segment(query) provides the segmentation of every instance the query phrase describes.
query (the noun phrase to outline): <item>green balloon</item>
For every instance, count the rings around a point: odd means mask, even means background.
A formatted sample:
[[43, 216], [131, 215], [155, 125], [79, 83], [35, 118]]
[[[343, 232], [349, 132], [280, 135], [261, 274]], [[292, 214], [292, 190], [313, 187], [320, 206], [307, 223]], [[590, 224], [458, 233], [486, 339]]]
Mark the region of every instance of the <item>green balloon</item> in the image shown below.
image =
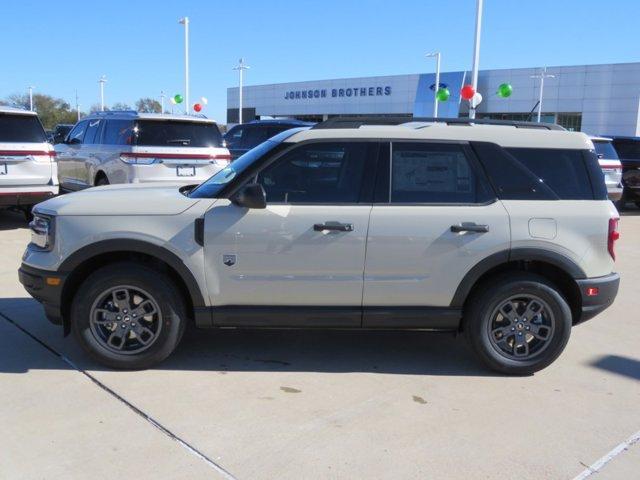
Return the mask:
[[508, 83], [504, 83], [500, 85], [499, 85], [497, 93], [498, 96], [502, 98], [507, 98], [511, 95], [513, 91], [513, 87], [509, 84]]
[[439, 88], [436, 93], [436, 97], [438, 101], [442, 102], [446, 102], [450, 97], [450, 92], [448, 88]]
[[176, 94], [174, 97], [174, 101], [178, 104], [182, 103], [183, 101], [183, 96], [179, 94]]

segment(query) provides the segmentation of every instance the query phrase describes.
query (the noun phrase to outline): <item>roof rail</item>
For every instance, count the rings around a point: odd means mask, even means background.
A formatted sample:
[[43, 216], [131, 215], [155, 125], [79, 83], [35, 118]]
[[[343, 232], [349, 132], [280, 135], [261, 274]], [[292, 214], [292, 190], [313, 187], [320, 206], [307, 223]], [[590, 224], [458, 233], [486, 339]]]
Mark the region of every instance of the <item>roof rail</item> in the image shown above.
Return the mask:
[[559, 125], [550, 123], [544, 123], [519, 121], [484, 119], [450, 118], [414, 117], [346, 117], [338, 116], [317, 124], [312, 129], [345, 128], [358, 128], [362, 126], [383, 125], [399, 125], [409, 123], [445, 123], [448, 125], [470, 125], [474, 124], [512, 126], [518, 128], [525, 128], [566, 131], [566, 129]]
[[107, 110], [103, 111], [99, 111], [91, 113], [90, 115], [109, 115], [122, 114], [137, 115], [138, 113], [137, 111], [133, 110]]

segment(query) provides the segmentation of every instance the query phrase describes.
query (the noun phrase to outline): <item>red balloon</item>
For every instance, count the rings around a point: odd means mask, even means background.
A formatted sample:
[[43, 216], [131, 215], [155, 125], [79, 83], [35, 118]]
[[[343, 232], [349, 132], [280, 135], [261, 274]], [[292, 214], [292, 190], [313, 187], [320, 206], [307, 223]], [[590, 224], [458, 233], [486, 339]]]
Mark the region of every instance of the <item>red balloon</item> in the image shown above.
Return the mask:
[[461, 97], [466, 100], [471, 100], [475, 94], [475, 90], [472, 85], [466, 84], [468, 85], [463, 86], [463, 87], [460, 92], [461, 93]]
[[199, 112], [203, 109], [202, 108], [201, 104], [197, 103], [193, 106], [194, 111]]

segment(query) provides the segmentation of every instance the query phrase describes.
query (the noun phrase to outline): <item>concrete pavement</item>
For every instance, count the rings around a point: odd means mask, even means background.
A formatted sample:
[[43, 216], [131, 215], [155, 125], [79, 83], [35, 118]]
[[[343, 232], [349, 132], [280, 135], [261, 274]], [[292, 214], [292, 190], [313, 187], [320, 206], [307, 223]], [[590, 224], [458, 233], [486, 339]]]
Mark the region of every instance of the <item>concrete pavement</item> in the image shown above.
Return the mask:
[[[514, 378], [496, 376], [479, 366], [462, 341], [447, 335], [409, 332], [189, 331], [175, 354], [156, 369], [140, 372], [111, 372], [89, 362], [71, 338], [63, 338], [60, 329], [47, 323], [38, 304], [30, 299], [18, 283], [16, 272], [29, 235], [19, 217], [0, 211], [0, 426], [0, 478], [223, 478], [228, 475], [240, 479], [360, 478], [505, 479], [574, 478], [640, 429], [640, 333], [638, 329], [640, 284], [640, 218], [635, 211], [623, 217], [618, 252], [621, 289], [615, 305], [595, 319], [574, 329], [567, 349], [555, 364], [532, 377]], [[640, 478], [640, 442], [610, 460], [593, 478]], [[21, 330], [18, 326], [50, 347], [53, 353]]]

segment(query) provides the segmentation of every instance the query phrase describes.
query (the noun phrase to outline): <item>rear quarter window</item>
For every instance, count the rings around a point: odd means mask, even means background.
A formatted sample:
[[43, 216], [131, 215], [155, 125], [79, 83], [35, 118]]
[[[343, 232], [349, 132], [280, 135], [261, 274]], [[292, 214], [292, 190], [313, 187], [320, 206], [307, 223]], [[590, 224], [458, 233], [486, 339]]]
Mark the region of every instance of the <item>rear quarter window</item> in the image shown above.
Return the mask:
[[135, 131], [136, 131], [135, 143], [138, 145], [151, 146], [198, 147], [220, 147], [222, 144], [222, 137], [216, 124], [208, 122], [170, 121], [148, 121], [142, 120], [137, 122]]
[[38, 118], [34, 115], [10, 114], [0, 113], [0, 142], [15, 143], [41, 143], [47, 141], [45, 132]]

